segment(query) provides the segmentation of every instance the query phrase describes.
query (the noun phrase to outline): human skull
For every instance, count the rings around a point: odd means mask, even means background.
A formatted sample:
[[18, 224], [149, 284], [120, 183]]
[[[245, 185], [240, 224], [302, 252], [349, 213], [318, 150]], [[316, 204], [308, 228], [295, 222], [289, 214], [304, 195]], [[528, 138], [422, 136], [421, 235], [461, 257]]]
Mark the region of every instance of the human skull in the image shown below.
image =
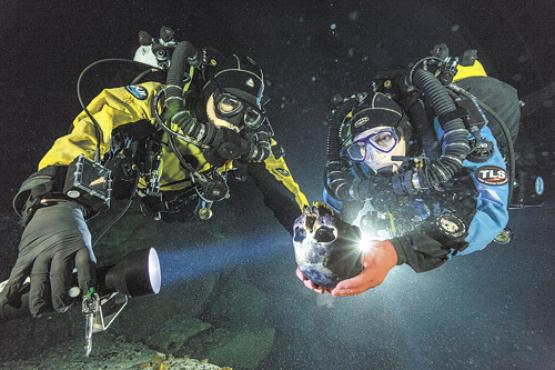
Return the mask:
[[297, 265], [306, 277], [319, 286], [331, 289], [335, 287], [339, 281], [350, 278], [358, 274], [362, 270], [361, 259], [361, 251], [358, 246], [360, 235], [358, 227], [350, 225], [335, 217], [329, 209], [322, 204], [316, 203], [311, 207], [307, 207], [295, 221], [293, 241]]

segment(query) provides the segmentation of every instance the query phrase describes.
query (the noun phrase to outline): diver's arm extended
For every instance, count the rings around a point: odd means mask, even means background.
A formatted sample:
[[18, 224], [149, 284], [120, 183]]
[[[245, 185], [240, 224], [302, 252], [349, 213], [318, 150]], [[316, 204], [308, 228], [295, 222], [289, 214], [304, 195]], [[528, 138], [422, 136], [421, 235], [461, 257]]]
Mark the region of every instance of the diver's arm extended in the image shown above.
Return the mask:
[[[24, 182], [14, 201], [14, 206], [26, 225], [21, 239], [17, 261], [11, 272], [10, 279], [0, 298], [0, 310], [5, 305], [16, 307], [20, 306], [21, 294], [20, 288], [27, 276], [32, 276], [29, 301], [30, 311], [34, 317], [52, 309], [64, 313], [72, 302], [66, 294], [71, 284], [70, 273], [75, 266], [78, 271], [79, 285], [84, 295], [94, 284], [94, 258], [91, 236], [85, 220], [89, 211], [76, 201], [56, 196], [61, 191], [59, 177], [64, 178], [65, 167], [81, 154], [92, 160], [96, 149], [96, 134], [93, 124], [84, 111], [74, 120], [74, 128], [71, 133], [58, 139], [39, 164], [39, 171]], [[106, 89], [90, 103], [88, 109], [98, 122], [102, 132], [101, 153], [109, 151], [112, 130], [122, 125], [150, 118], [149, 105], [156, 84], [148, 83], [140, 87]]]
[[[435, 261], [435, 260], [428, 261], [430, 256], [418, 253], [414, 245], [424, 246], [424, 250], [429, 250], [432, 256], [436, 250], [442, 251], [439, 254], [440, 257], [448, 255], [449, 249], [442, 249], [443, 244], [435, 240], [423, 232], [411, 232], [401, 237], [390, 240], [398, 256], [397, 264], [409, 263], [416, 270], [428, 263], [435, 265], [427, 269], [439, 266], [444, 260]], [[351, 223], [355, 221], [358, 213], [364, 206], [364, 202], [350, 202], [340, 201], [331, 195], [324, 188], [323, 197], [325, 204], [331, 208], [336, 216], [346, 222]], [[368, 244], [361, 247], [372, 250]], [[368, 241], [369, 244], [373, 244], [375, 241]], [[412, 242], [414, 237], [417, 242]], [[425, 271], [423, 268], [421, 271]]]
[[[20, 288], [27, 276], [32, 276], [29, 301], [29, 309], [33, 316], [38, 316], [42, 313], [54, 309], [60, 312], [66, 312], [71, 302], [66, 295], [71, 283], [69, 274], [75, 266], [78, 271], [79, 285], [84, 295], [94, 284], [94, 257], [90, 232], [85, 220], [89, 212], [86, 208], [75, 201], [56, 196], [61, 191], [60, 187], [64, 179], [65, 169], [79, 154], [93, 160], [97, 146], [97, 133], [95, 127], [86, 113], [82, 112], [74, 121], [72, 132], [58, 139], [42, 159], [39, 165], [39, 170], [24, 182], [13, 204], [26, 226], [21, 239], [17, 261], [11, 272], [10, 278], [0, 298], [1, 310], [6, 304], [17, 308], [21, 303], [21, 295]], [[153, 83], [147, 83], [141, 86], [129, 86], [125, 88], [107, 89], [101, 92], [88, 106], [88, 110], [98, 123], [101, 133], [100, 151], [102, 155], [109, 150], [112, 130], [123, 125], [151, 118], [150, 103], [155, 91], [161, 85]]]
[[[111, 131], [120, 126], [144, 120], [152, 120], [150, 106], [152, 98], [161, 85], [155, 82], [148, 82], [140, 85], [107, 89], [103, 90], [87, 107], [89, 111], [99, 124], [102, 133], [100, 146], [101, 156], [110, 150]], [[38, 170], [41, 170], [49, 166], [67, 166], [77, 157], [82, 154], [89, 159], [93, 159], [97, 144], [95, 127], [84, 110], [74, 119], [72, 131], [56, 140], [51, 148], [40, 161]]]
[[440, 241], [423, 231], [412, 231], [400, 237], [393, 238], [391, 241], [397, 254], [397, 265], [406, 264], [410, 265], [415, 272], [424, 272], [438, 267], [448, 260], [451, 250], [444, 241]]
[[[28, 212], [30, 204], [36, 203], [43, 195], [62, 192], [67, 168], [80, 154], [89, 159], [94, 159], [97, 146], [97, 132], [86, 112], [82, 112], [74, 119], [72, 131], [56, 140], [52, 147], [43, 157], [38, 166], [38, 172], [33, 173], [22, 185], [14, 200], [14, 208], [17, 214], [23, 217], [25, 224], [33, 211]], [[113, 130], [124, 125], [147, 121], [151, 121], [150, 104], [155, 93], [161, 86], [159, 83], [149, 82], [141, 85], [107, 89], [103, 90], [88, 106], [88, 110], [98, 123], [101, 138], [100, 149], [102, 156], [110, 149], [110, 142]]]
[[308, 200], [292, 176], [283, 156], [282, 150], [278, 143], [272, 139], [272, 150], [268, 158], [262, 162], [254, 162], [249, 164], [248, 169], [249, 174], [254, 180], [256, 185], [263, 194], [265, 205], [272, 210], [275, 216], [283, 227], [289, 232], [292, 232], [295, 219], [299, 216], [304, 208], [308, 206]]
[[[465, 160], [464, 164], [477, 192], [477, 196], [473, 204], [469, 204], [462, 213], [471, 215], [471, 217], [461, 215], [457, 218], [465, 229], [464, 237], [453, 237], [445, 234], [442, 229], [440, 217], [420, 228], [403, 236], [391, 240], [398, 254], [398, 264], [407, 263], [417, 272], [430, 270], [440, 265], [447, 260], [450, 254], [455, 251], [459, 251], [458, 254], [463, 255], [484, 249], [501, 232], [508, 222], [508, 176], [503, 158], [498, 148], [497, 143], [490, 129], [486, 126], [481, 129], [481, 134], [483, 138], [493, 143], [493, 155], [487, 161], [478, 163]], [[453, 226], [447, 220], [443, 223], [445, 227]]]
[[[478, 200], [478, 203], [482, 203], [476, 211], [474, 216], [470, 222], [465, 222], [461, 218], [449, 219], [436, 218], [433, 222], [399, 237], [393, 238], [391, 241], [397, 253], [398, 259], [397, 265], [408, 263], [416, 272], [424, 272], [440, 266], [456, 253], [460, 255], [468, 254], [486, 247], [501, 231], [506, 223], [507, 217], [499, 208], [488, 201]], [[459, 237], [450, 234], [448, 230], [451, 227], [462, 227], [466, 229], [466, 233]]]

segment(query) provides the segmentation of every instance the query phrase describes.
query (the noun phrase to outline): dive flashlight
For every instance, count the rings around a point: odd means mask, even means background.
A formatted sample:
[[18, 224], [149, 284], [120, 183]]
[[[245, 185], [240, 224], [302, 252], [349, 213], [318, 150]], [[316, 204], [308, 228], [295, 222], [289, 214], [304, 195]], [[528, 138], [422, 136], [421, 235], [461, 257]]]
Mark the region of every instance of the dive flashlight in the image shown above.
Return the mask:
[[[161, 270], [158, 255], [154, 248], [140, 250], [131, 252], [119, 262], [114, 265], [102, 266], [97, 268], [97, 283], [96, 292], [101, 296], [107, 296], [117, 292], [129, 297], [137, 297], [150, 294], [158, 294], [161, 286]], [[30, 284], [30, 280], [27, 279], [21, 289], [21, 305], [17, 307], [12, 306], [5, 301], [5, 298], [0, 298], [0, 322], [12, 320], [29, 314], [28, 308]], [[79, 290], [77, 282], [77, 274], [74, 270], [72, 277], [72, 288], [69, 289], [68, 294], [74, 301], [79, 301], [80, 297], [86, 293]], [[8, 281], [0, 282], [0, 293], [2, 292]]]

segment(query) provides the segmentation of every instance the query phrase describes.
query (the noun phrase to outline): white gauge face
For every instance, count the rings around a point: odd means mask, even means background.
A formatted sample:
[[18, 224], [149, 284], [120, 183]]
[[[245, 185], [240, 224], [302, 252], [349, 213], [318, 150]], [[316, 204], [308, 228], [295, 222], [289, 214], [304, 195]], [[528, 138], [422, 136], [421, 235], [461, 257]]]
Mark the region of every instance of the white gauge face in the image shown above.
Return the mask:
[[456, 223], [451, 221], [444, 218], [443, 217], [440, 221], [442, 228], [447, 231], [451, 233], [456, 233], [458, 230], [459, 232], [459, 227]]
[[66, 195], [69, 197], [74, 199], [79, 198], [80, 194], [80, 192], [76, 190], [71, 190], [69, 191], [68, 191]]
[[443, 232], [447, 235], [451, 237], [458, 238], [464, 235], [466, 228], [462, 220], [454, 215], [450, 214], [440, 216], [439, 221], [438, 219], [439, 226]]
[[152, 66], [158, 68], [162, 67], [154, 54], [152, 50], [152, 45], [147, 45], [145, 46], [140, 46], [135, 52], [133, 60], [137, 62]]

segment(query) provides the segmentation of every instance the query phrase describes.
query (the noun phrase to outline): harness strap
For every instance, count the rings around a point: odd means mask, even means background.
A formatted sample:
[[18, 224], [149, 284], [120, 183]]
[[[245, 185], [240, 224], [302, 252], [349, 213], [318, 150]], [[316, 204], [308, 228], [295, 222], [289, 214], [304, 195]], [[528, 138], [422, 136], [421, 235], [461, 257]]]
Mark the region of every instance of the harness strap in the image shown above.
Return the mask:
[[15, 213], [21, 218], [21, 222], [26, 225], [34, 214], [37, 209], [45, 206], [40, 203], [41, 197], [47, 194], [59, 193], [60, 197], [64, 184], [68, 167], [62, 166], [49, 166], [31, 175], [23, 182], [14, 198], [12, 203]]

